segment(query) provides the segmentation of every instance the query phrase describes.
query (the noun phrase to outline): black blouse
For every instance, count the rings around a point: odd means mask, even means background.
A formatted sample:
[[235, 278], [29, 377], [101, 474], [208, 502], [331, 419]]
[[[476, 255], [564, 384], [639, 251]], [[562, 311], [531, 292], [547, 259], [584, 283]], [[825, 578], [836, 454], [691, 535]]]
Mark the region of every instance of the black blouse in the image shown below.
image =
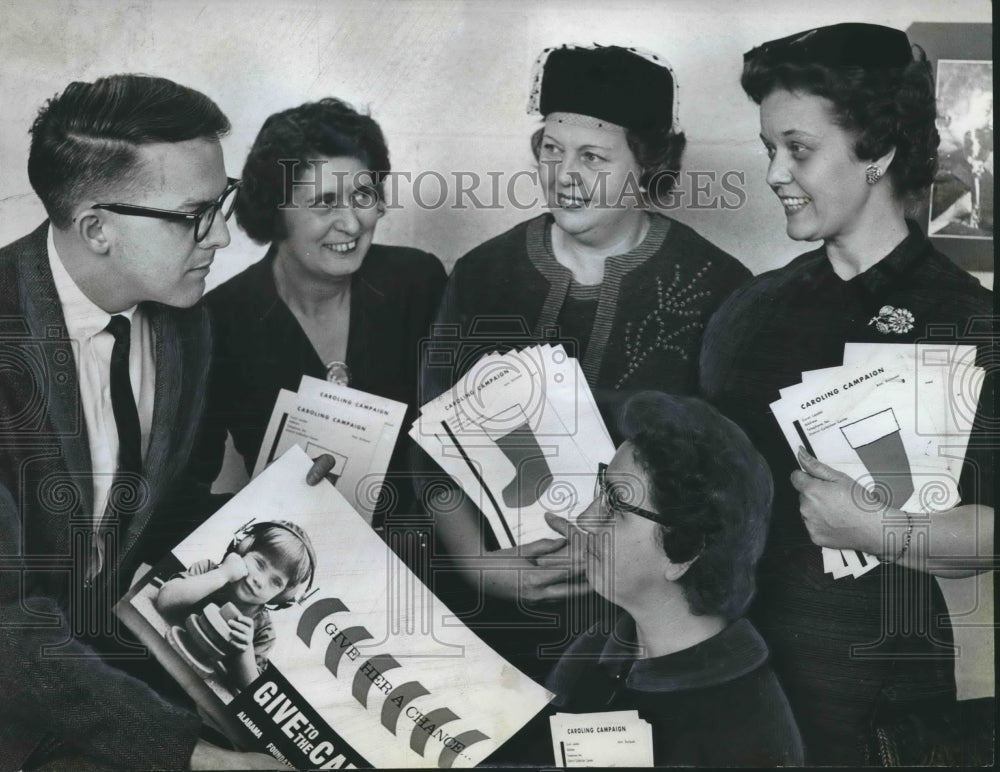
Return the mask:
[[[735, 293], [717, 312], [706, 330], [701, 358], [701, 383], [705, 395], [743, 428], [770, 464], [775, 482], [775, 513], [771, 542], [773, 547], [811, 544], [799, 514], [798, 497], [788, 479], [798, 465], [769, 408], [782, 388], [800, 382], [801, 372], [841, 365], [845, 342], [892, 343], [930, 342], [976, 344], [979, 348], [979, 365], [995, 360], [988, 351], [996, 345], [992, 327], [992, 293], [938, 252], [915, 223], [909, 222], [910, 235], [876, 265], [847, 281], [836, 276], [823, 247], [802, 255], [783, 268], [760, 275]], [[960, 487], [963, 503], [976, 502], [992, 506], [994, 461], [988, 429], [995, 431], [994, 378], [988, 377], [980, 399], [978, 429], [973, 434]], [[882, 332], [871, 321], [886, 304], [913, 313], [914, 327], [906, 333]]]
[[652, 725], [654, 765], [713, 767], [802, 765], [803, 753], [801, 738], [785, 694], [769, 664], [767, 646], [749, 620], [738, 619], [716, 635], [686, 650], [654, 658], [639, 658], [633, 619], [621, 610], [609, 631], [598, 624], [574, 640], [546, 679], [545, 686], [556, 695], [552, 703], [490, 758], [490, 764], [551, 763], [552, 750], [549, 717], [555, 713], [592, 713], [637, 710], [639, 717]]
[[[278, 295], [272, 272], [275, 251], [273, 247], [263, 259], [210, 292], [205, 298], [212, 315], [214, 346], [209, 403], [194, 464], [197, 481], [210, 486], [221, 469], [226, 433], [230, 433], [249, 473], [253, 469], [278, 393], [282, 388], [296, 391], [302, 374], [324, 379], [326, 368], [292, 312]], [[357, 272], [352, 276], [349, 331], [346, 359], [350, 372], [350, 387], [409, 404], [410, 410], [390, 470], [401, 464], [401, 450], [417, 404], [417, 365], [421, 339], [426, 337], [447, 276], [436, 256], [411, 248], [373, 245]]]

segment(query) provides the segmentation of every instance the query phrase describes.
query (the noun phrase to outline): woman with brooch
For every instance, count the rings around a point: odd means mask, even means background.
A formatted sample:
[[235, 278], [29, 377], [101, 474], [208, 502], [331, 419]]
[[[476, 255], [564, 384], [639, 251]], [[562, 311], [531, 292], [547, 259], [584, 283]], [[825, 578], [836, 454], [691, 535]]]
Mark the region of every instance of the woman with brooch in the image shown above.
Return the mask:
[[[410, 405], [407, 424], [415, 411], [418, 341], [426, 335], [447, 276], [435, 256], [412, 248], [374, 244], [375, 227], [385, 212], [382, 184], [390, 171], [388, 148], [378, 123], [336, 98], [326, 98], [270, 115], [251, 147], [243, 172], [243, 188], [235, 209], [238, 223], [256, 243], [271, 245], [262, 259], [205, 296], [212, 315], [215, 343], [210, 398], [194, 472], [203, 485], [211, 485], [221, 468], [227, 431], [249, 472], [253, 469], [279, 390], [296, 390], [303, 375], [329, 380]], [[404, 426], [387, 475], [396, 511], [410, 515], [414, 503], [409, 479], [404, 476], [406, 431]]]
[[[662, 57], [625, 47], [564, 47], [544, 51], [538, 62], [528, 111], [541, 113], [545, 123], [531, 139], [548, 213], [527, 221], [477, 247], [456, 262], [437, 319], [438, 330], [450, 330], [461, 348], [460, 366], [435, 366], [434, 343], [422, 363], [422, 389], [428, 400], [450, 388], [481, 355], [497, 350], [560, 342], [578, 360], [614, 441], [618, 441], [617, 414], [627, 395], [650, 387], [678, 394], [696, 393], [698, 353], [704, 324], [723, 299], [751, 276], [744, 266], [686, 226], [655, 211], [651, 205], [666, 203], [679, 172], [685, 138], [677, 120], [677, 90], [673, 72]], [[557, 561], [566, 555], [562, 539], [547, 539], [501, 551], [480, 511], [449, 480], [424, 488], [424, 504], [434, 516], [437, 542], [452, 559], [458, 586], [468, 589], [466, 622], [523, 671], [541, 678], [569, 640], [569, 616], [590, 613], [568, 608], [569, 599], [586, 592], [579, 569], [537, 570], [543, 555]], [[504, 570], [483, 572], [487, 558]]]
[[[800, 382], [802, 372], [841, 365], [845, 342], [912, 344], [945, 325], [952, 337], [939, 342], [976, 342], [973, 320], [991, 313], [991, 294], [934, 248], [915, 222], [906, 219], [907, 205], [932, 182], [936, 163], [935, 99], [930, 65], [902, 31], [869, 24], [838, 24], [768, 42], [745, 55], [742, 86], [760, 108], [761, 138], [770, 160], [766, 180], [784, 207], [787, 233], [792, 239], [824, 243], [780, 269], [760, 275], [725, 302], [706, 330], [701, 366], [703, 393], [743, 428], [770, 463], [777, 490], [770, 539], [758, 572], [759, 590], [751, 615], [772, 650], [773, 662], [800, 726], [809, 764], [930, 763], [948, 761], [945, 721], [955, 701], [953, 640], [945, 602], [933, 575], [957, 576], [988, 568], [989, 558], [976, 550], [992, 551], [993, 457], [986, 434], [993, 387], [988, 377], [959, 486], [961, 506], [923, 518], [900, 511], [901, 500], [865, 510], [853, 480], [802, 451], [791, 453], [768, 406], [779, 397], [779, 389]], [[835, 580], [823, 571], [820, 546], [859, 551], [880, 557], [882, 564], [860, 577]]]

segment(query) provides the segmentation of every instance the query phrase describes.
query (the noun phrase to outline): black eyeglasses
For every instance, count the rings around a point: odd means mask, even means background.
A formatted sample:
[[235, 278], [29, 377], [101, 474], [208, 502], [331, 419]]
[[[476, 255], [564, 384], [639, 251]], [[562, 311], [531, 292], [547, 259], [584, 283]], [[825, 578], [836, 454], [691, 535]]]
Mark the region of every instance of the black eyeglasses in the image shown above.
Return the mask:
[[194, 239], [197, 244], [206, 238], [212, 227], [217, 213], [221, 210], [224, 220], [228, 220], [232, 214], [238, 195], [241, 180], [227, 177], [227, 186], [218, 199], [193, 212], [187, 212], [154, 208], [122, 203], [97, 203], [90, 207], [94, 209], [101, 209], [124, 215], [148, 217], [169, 220], [193, 222], [195, 226], [194, 231]]
[[595, 488], [594, 498], [600, 500], [599, 504], [602, 515], [605, 511], [612, 510], [625, 511], [648, 519], [662, 525], [667, 525], [667, 518], [659, 513], [638, 507], [623, 501], [621, 492], [622, 488], [631, 492], [631, 489], [620, 484], [615, 485], [608, 482], [606, 476], [608, 464], [599, 462]]

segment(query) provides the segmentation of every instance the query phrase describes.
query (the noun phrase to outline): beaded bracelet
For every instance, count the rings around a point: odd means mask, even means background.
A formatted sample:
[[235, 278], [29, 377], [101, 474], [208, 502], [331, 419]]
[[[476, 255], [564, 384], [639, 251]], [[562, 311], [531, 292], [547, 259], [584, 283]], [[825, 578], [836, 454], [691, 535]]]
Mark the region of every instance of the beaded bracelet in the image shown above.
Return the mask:
[[903, 513], [906, 517], [907, 527], [903, 539], [903, 544], [901, 548], [894, 558], [890, 562], [896, 564], [901, 559], [910, 547], [913, 528], [913, 521], [910, 513], [904, 511]]

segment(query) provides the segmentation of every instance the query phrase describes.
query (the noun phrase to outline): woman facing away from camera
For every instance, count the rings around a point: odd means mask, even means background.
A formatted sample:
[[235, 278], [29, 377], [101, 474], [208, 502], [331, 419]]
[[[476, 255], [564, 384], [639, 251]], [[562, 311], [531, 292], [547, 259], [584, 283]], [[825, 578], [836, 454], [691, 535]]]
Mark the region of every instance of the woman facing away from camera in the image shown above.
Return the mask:
[[[449, 388], [483, 353], [559, 341], [577, 358], [613, 438], [617, 439], [616, 415], [625, 395], [648, 387], [688, 394], [697, 390], [697, 362], [704, 323], [725, 297], [749, 278], [749, 272], [737, 261], [686, 226], [656, 212], [649, 204], [666, 203], [679, 170], [685, 139], [677, 120], [677, 91], [673, 73], [661, 56], [615, 46], [586, 48], [565, 46], [546, 50], [538, 60], [529, 109], [544, 115], [544, 124], [531, 139], [549, 212], [527, 221], [477, 247], [458, 261], [447, 285], [436, 323], [457, 331], [463, 367], [435, 367], [429, 355], [422, 362], [422, 390], [429, 400]], [[545, 539], [511, 550], [497, 550], [498, 545], [478, 509], [449, 482], [423, 486], [424, 503], [435, 519], [435, 533], [459, 577], [471, 588], [465, 621], [509, 659], [530, 674], [541, 678], [567, 641], [568, 599], [585, 591], [578, 572], [537, 570], [536, 556], [562, 557], [563, 539]], [[482, 573], [483, 555], [500, 559], [509, 569]], [[542, 641], [551, 646], [549, 662], [540, 661]]]
[[[586, 576], [592, 588], [619, 608], [611, 623], [599, 623], [573, 641], [547, 679], [546, 687], [556, 695], [549, 708], [502, 748], [491, 761], [551, 763], [552, 743], [548, 717], [553, 713], [598, 713], [635, 710], [651, 727], [654, 766], [789, 766], [803, 763], [802, 744], [789, 704], [768, 661], [768, 647], [745, 615], [754, 592], [756, 564], [764, 548], [771, 511], [772, 483], [768, 465], [738, 426], [700, 399], [645, 391], [632, 397], [626, 405], [620, 428], [625, 438], [610, 463], [600, 469], [593, 503], [575, 521], [587, 544]], [[554, 518], [552, 523], [569, 534], [573, 526]]]
[[[426, 335], [447, 275], [436, 257], [416, 249], [374, 244], [376, 225], [385, 212], [383, 183], [390, 171], [389, 152], [379, 124], [336, 98], [326, 98], [273, 114], [265, 122], [251, 148], [244, 167], [242, 189], [236, 205], [237, 222], [255, 242], [269, 245], [265, 257], [205, 296], [212, 315], [215, 342], [209, 403], [194, 472], [203, 485], [211, 485], [221, 468], [227, 431], [249, 472], [254, 467], [279, 390], [296, 390], [303, 375], [334, 381], [410, 405], [409, 423], [417, 399], [418, 341]], [[405, 426], [388, 469], [396, 511], [409, 513], [413, 507], [412, 487], [405, 475]]]
[[[912, 344], [937, 330], [939, 343], [981, 342], [990, 335], [991, 293], [937, 251], [906, 213], [906, 203], [932, 183], [936, 160], [935, 100], [930, 65], [902, 31], [868, 24], [839, 24], [768, 42], [745, 55], [742, 86], [760, 108], [761, 138], [770, 160], [766, 180], [784, 207], [789, 237], [823, 244], [780, 269], [760, 275], [725, 302], [706, 330], [700, 369], [704, 394], [742, 426], [770, 463], [776, 486], [772, 532], [758, 573], [759, 593], [751, 614], [772, 650], [773, 662], [803, 733], [807, 763], [854, 764], [877, 761], [940, 762], [949, 743], [944, 717], [955, 714], [954, 648], [948, 611], [934, 576], [961, 576], [987, 568], [992, 550], [994, 453], [985, 434], [993, 404], [993, 379], [988, 375], [959, 485], [961, 505], [929, 517], [901, 512], [902, 501], [884, 501], [878, 512], [863, 509], [853, 481], [803, 451], [791, 453], [768, 406], [779, 397], [779, 389], [799, 382], [803, 371], [841, 365], [845, 342]], [[823, 571], [820, 546], [862, 551], [880, 557], [881, 565], [860, 577], [835, 580]], [[980, 363], [988, 356], [988, 342], [980, 348]]]

